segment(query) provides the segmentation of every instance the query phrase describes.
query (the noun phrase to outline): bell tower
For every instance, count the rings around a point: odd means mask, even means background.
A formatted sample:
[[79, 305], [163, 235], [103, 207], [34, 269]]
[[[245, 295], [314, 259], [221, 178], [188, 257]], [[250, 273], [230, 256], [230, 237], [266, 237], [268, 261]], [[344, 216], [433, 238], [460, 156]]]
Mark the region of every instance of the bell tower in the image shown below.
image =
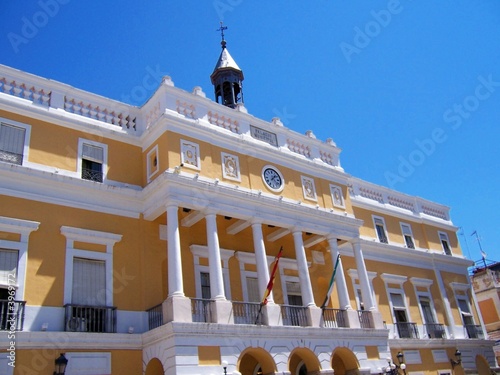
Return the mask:
[[235, 108], [239, 104], [244, 104], [243, 99], [242, 82], [244, 78], [243, 73], [229, 53], [226, 47], [226, 42], [224, 38], [224, 31], [228, 27], [223, 25], [221, 21], [221, 26], [217, 31], [221, 31], [221, 42], [222, 50], [213, 72], [210, 77], [211, 81], [214, 86], [215, 96], [215, 101], [231, 108]]

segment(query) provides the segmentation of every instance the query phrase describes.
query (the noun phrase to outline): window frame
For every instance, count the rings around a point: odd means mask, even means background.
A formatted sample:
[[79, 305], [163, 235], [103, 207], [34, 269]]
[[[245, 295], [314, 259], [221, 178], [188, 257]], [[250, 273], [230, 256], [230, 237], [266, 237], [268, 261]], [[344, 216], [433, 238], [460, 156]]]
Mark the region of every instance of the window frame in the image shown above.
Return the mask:
[[[153, 177], [159, 172], [159, 162], [158, 145], [156, 145], [149, 151], [148, 152], [146, 157], [147, 165], [147, 183], [151, 182]], [[156, 165], [155, 166], [154, 161], [156, 161]]]
[[[389, 238], [386, 223], [384, 218], [380, 216], [372, 215], [372, 219], [374, 227], [376, 238], [377, 239], [379, 243], [389, 244]], [[377, 220], [380, 220], [382, 223], [382, 227], [384, 231], [385, 237], [385, 242], [380, 238], [379, 233], [377, 229]]]
[[[438, 231], [439, 242], [440, 242], [443, 252], [446, 255], [453, 255], [453, 253], [451, 245], [448, 234], [447, 233], [442, 231]], [[446, 242], [449, 250], [449, 254], [446, 250], [444, 245], [443, 244], [443, 240], [441, 236], [445, 237], [444, 241]]]
[[[101, 261], [105, 261], [106, 297], [106, 306], [113, 306], [113, 248], [115, 243], [121, 241], [122, 235], [111, 233], [90, 230], [65, 226], [61, 226], [60, 232], [66, 237], [66, 249], [65, 264], [63, 305], [72, 304], [73, 272], [73, 262], [75, 257]], [[75, 248], [74, 243], [76, 242], [88, 243], [102, 245], [106, 246], [106, 252], [102, 252]]]
[[83, 138], [79, 138], [78, 143], [78, 149], [77, 170], [77, 174], [80, 179], [88, 181], [97, 182], [97, 181], [82, 178], [83, 162], [84, 158], [83, 157], [83, 145], [86, 144], [91, 146], [96, 147], [102, 148], [103, 152], [102, 171], [102, 182], [100, 183], [104, 183], [107, 181], [108, 161], [108, 145], [104, 143], [93, 141]]
[[2, 124], [3, 125], [16, 127], [25, 129], [24, 144], [22, 158], [22, 163], [20, 164], [15, 163], [11, 163], [7, 161], [0, 161], [0, 162], [5, 163], [16, 165], [24, 166], [28, 163], [29, 153], [29, 147], [31, 135], [31, 125], [26, 124], [11, 120], [6, 118], [0, 117], [0, 128]]
[[[414, 236], [413, 235], [412, 228], [410, 224], [402, 222], [400, 222], [400, 225], [402, 233], [404, 244], [405, 247], [411, 249], [416, 249]], [[408, 246], [407, 240], [406, 240], [405, 227], [407, 228], [409, 233], [408, 236], [409, 236], [413, 247]]]

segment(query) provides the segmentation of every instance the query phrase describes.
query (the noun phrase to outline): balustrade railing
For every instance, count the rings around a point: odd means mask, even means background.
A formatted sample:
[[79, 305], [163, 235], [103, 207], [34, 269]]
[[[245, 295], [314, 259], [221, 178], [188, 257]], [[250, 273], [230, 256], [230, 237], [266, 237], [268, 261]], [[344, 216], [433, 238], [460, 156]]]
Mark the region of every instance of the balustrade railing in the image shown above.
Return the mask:
[[283, 325], [288, 326], [308, 326], [307, 312], [307, 308], [302, 306], [281, 305], [281, 316], [282, 314]]
[[148, 316], [148, 324], [149, 330], [159, 327], [164, 324], [163, 323], [163, 313], [162, 304], [159, 304], [147, 310], [146, 309]]
[[426, 324], [425, 325], [425, 329], [428, 337], [431, 338], [446, 338], [445, 328], [443, 324], [433, 323], [428, 323]]
[[116, 333], [116, 307], [108, 306], [94, 306], [70, 304], [65, 304], [65, 330], [72, 332], [86, 332], [109, 333]]
[[204, 299], [192, 298], [191, 300], [192, 318], [193, 322], [212, 322], [211, 306], [213, 301], [214, 300]]
[[260, 303], [238, 302], [232, 301], [233, 310], [234, 324], [255, 324], [259, 325], [263, 324], [262, 319], [262, 311]]
[[340, 309], [328, 308], [322, 308], [323, 325], [324, 327], [333, 328], [344, 327], [348, 326], [345, 319], [344, 310]]
[[29, 100], [36, 104], [44, 106], [48, 106], [50, 101], [51, 92], [46, 89], [40, 88], [28, 83], [22, 82], [18, 79], [17, 81], [8, 79], [5, 77], [0, 77], [0, 92], [10, 95], [18, 97], [24, 99]]
[[0, 300], [0, 331], [21, 331], [23, 330], [25, 311], [25, 307], [26, 301], [8, 300]]
[[396, 325], [398, 332], [399, 338], [419, 338], [418, 328], [416, 323], [406, 322], [398, 322], [394, 325]]

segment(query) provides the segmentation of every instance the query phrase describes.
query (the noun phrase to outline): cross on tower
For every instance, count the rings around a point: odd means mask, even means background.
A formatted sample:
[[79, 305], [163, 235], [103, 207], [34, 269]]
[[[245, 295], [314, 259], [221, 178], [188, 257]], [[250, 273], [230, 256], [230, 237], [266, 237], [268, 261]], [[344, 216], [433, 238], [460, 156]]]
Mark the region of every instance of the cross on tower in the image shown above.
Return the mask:
[[228, 28], [227, 26], [223, 26], [223, 22], [221, 21], [220, 20], [220, 25], [221, 25], [219, 29], [215, 30], [221, 32], [221, 36], [223, 42], [224, 40], [224, 30], [227, 30]]

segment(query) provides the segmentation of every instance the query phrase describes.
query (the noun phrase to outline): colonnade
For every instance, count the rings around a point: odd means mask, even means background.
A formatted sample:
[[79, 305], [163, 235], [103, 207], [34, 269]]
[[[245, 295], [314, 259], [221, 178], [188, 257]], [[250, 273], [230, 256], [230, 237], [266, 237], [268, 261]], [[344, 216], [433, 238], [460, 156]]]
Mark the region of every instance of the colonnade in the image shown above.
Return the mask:
[[[179, 228], [178, 205], [169, 203], [166, 207], [167, 225], [168, 285], [168, 297], [164, 304], [164, 320], [169, 321], [184, 321], [191, 316], [189, 299], [185, 297], [183, 286], [183, 277]], [[204, 214], [206, 225], [211, 297], [215, 303], [215, 316], [217, 322], [226, 322], [230, 320], [229, 314], [231, 302], [226, 299], [224, 285], [217, 225], [217, 212], [207, 210]], [[311, 326], [319, 325], [320, 310], [315, 303], [301, 230], [296, 228], [290, 228], [293, 238], [303, 306], [308, 308], [310, 316]], [[382, 328], [382, 322], [373, 295], [359, 239], [354, 238], [350, 241], [352, 246], [364, 304], [370, 313], [371, 324], [372, 328]], [[259, 290], [265, 290], [270, 277], [261, 222], [255, 220], [251, 224]], [[359, 320], [356, 312], [351, 306], [341, 259], [339, 261], [335, 281], [339, 299], [340, 308], [345, 311], [349, 327], [359, 327]], [[274, 304], [272, 292], [268, 299], [264, 313], [270, 326], [278, 320], [272, 317], [279, 313], [279, 307]], [[327, 237], [331, 252], [331, 259], [334, 266], [339, 252], [336, 235], [331, 235]]]

